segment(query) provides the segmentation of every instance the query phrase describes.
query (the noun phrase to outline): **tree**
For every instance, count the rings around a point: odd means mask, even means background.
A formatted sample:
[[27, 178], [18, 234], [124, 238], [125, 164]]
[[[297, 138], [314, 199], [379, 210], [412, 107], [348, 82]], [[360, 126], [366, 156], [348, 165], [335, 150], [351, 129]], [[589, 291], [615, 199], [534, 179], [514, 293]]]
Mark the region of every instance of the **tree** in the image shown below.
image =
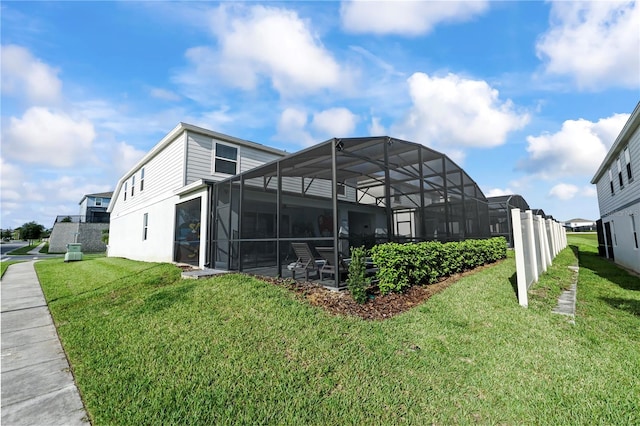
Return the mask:
[[32, 221], [22, 225], [20, 228], [21, 230], [21, 238], [24, 240], [34, 240], [40, 238], [44, 230], [44, 226], [35, 222], [36, 221]]
[[3, 229], [1, 233], [1, 238], [3, 239], [8, 238], [12, 238], [13, 232], [11, 229]]

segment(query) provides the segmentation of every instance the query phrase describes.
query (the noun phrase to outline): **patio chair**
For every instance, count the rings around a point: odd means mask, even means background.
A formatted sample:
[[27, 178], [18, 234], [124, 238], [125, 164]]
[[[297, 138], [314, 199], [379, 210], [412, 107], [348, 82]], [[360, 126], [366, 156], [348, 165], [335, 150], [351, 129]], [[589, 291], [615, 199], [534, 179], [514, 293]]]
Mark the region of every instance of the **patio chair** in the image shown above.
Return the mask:
[[314, 255], [311, 250], [311, 249], [307, 243], [300, 243], [292, 242], [291, 246], [297, 258], [296, 261], [287, 268], [291, 270], [293, 279], [295, 279], [296, 272], [304, 272], [306, 281], [309, 281], [309, 273], [312, 271], [318, 272], [319, 268]]
[[[323, 280], [324, 274], [336, 275], [336, 269], [334, 263], [334, 247], [316, 247], [317, 251], [324, 260], [325, 262], [323, 266], [321, 267], [319, 272], [321, 281]], [[338, 253], [339, 259], [339, 268], [341, 277], [348, 273], [348, 265], [342, 257]]]

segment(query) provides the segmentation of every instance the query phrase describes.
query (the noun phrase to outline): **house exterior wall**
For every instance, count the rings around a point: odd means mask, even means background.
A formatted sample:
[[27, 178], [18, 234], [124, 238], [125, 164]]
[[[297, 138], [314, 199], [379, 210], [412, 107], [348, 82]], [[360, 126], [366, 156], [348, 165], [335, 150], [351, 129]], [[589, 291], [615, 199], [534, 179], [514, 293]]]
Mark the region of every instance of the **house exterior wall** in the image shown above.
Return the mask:
[[[592, 182], [596, 185], [601, 218], [603, 225], [605, 246], [608, 251], [609, 247], [608, 240], [612, 241], [614, 261], [620, 265], [640, 273], [640, 250], [637, 246], [636, 239], [640, 240], [640, 126], [640, 103], [634, 112], [604, 160]], [[632, 173], [632, 180], [628, 178], [626, 167], [625, 147], [628, 151]], [[618, 160], [622, 173], [622, 186], [618, 174]], [[613, 195], [611, 191], [610, 182], [613, 182]], [[610, 170], [613, 180], [608, 176]], [[609, 228], [611, 235], [606, 235]]]
[[[261, 152], [260, 145], [219, 134], [181, 123], [162, 140], [135, 166], [121, 179], [113, 195], [110, 208], [111, 220], [108, 256], [129, 258], [134, 260], [160, 262], [174, 262], [175, 247], [176, 205], [200, 197], [201, 201], [200, 244], [198, 266], [206, 266], [208, 215], [209, 197], [207, 187], [201, 180], [223, 180], [231, 175], [213, 173], [215, 142], [238, 148], [237, 171], [244, 171], [279, 157], [278, 150], [267, 147]], [[142, 170], [144, 168], [144, 188], [141, 190]], [[145, 214], [147, 219], [145, 237]]]
[[[80, 204], [80, 209], [79, 214], [82, 216], [86, 216], [89, 209], [94, 207], [106, 209], [108, 208], [110, 202], [110, 198], [100, 197], [86, 196]], [[96, 198], [101, 198], [102, 201], [100, 206], [96, 206]]]
[[[136, 188], [132, 197], [131, 192], [132, 177], [125, 179], [127, 192], [126, 201], [124, 195], [124, 184], [114, 194], [114, 201], [111, 213], [111, 222], [108, 255], [114, 257], [123, 257], [135, 260], [162, 262], [171, 262], [173, 258], [173, 228], [175, 204], [179, 198], [174, 192], [183, 186], [184, 178], [184, 158], [185, 136], [182, 132], [160, 152], [143, 165], [137, 168], [132, 176], [138, 176], [135, 183]], [[148, 228], [147, 239], [143, 240], [143, 216], [148, 213]], [[139, 191], [140, 170], [143, 166], [145, 170], [144, 189]]]
[[270, 152], [261, 151], [256, 148], [245, 146], [233, 141], [229, 141], [197, 133], [192, 131], [188, 131], [186, 137], [187, 142], [186, 153], [186, 171], [185, 186], [205, 177], [209, 177], [213, 180], [222, 180], [227, 178], [231, 175], [220, 173], [215, 173], [213, 166], [214, 162], [215, 148], [215, 143], [220, 143], [238, 149], [237, 164], [237, 173], [239, 173], [250, 170], [258, 166], [274, 160], [280, 157], [280, 156]]

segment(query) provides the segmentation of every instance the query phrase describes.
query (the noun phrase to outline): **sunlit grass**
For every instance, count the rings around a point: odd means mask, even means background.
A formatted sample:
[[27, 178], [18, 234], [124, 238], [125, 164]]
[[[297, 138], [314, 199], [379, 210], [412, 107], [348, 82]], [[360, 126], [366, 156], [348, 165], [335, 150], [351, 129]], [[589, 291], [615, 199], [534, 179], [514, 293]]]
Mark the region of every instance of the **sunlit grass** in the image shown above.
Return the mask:
[[332, 316], [304, 302], [285, 289], [242, 275], [228, 275], [205, 280], [180, 280], [180, 271], [172, 266], [101, 257], [66, 264], [59, 260], [37, 262], [36, 268], [85, 403], [94, 425], [113, 424], [426, 424], [639, 424], [640, 328], [638, 280], [593, 254], [593, 246], [580, 244], [579, 256], [581, 264], [576, 325], [569, 324], [565, 317], [550, 313], [558, 293], [566, 286], [567, 266], [576, 261], [571, 247], [561, 253], [533, 291], [537, 292], [529, 309], [519, 307], [514, 290], [514, 257], [463, 279], [420, 306], [390, 320], [375, 322]]

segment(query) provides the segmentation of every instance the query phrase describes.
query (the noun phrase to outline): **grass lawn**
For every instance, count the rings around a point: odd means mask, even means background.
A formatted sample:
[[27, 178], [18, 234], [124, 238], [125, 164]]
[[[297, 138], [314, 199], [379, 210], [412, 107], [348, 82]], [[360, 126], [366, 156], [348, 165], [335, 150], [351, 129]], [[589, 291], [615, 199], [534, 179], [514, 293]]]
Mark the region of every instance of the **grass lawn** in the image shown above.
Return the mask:
[[[570, 236], [572, 247], [564, 250], [531, 293], [529, 309], [519, 307], [514, 291], [516, 279], [514, 257], [463, 279], [420, 306], [390, 320], [374, 322], [333, 316], [298, 299], [287, 290], [243, 275], [228, 275], [206, 280], [180, 280], [180, 271], [172, 266], [101, 257], [67, 264], [58, 259], [38, 262], [36, 268], [56, 324], [93, 424], [320, 424], [324, 425], [377, 424], [640, 424], [640, 281], [597, 256], [594, 239]], [[578, 254], [580, 261], [576, 326], [563, 316], [550, 313], [563, 286], [571, 284], [569, 266]]]

